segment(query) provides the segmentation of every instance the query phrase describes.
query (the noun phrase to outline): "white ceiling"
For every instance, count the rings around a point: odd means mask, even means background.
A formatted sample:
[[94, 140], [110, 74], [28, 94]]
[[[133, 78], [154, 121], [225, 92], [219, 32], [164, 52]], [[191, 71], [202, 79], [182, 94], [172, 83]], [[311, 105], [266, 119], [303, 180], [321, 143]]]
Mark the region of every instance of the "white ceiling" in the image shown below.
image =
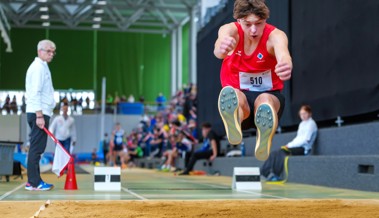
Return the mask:
[[91, 30], [94, 28], [105, 31], [132, 32], [166, 34], [171, 32], [172, 30], [185, 23], [190, 19], [191, 12], [194, 8], [199, 16], [201, 12], [198, 8], [200, 8], [201, 0], [109, 0], [105, 1], [95, 0], [1, 0], [0, 3], [11, 27], [24, 28], [40, 28], [61, 29], [86, 30]]

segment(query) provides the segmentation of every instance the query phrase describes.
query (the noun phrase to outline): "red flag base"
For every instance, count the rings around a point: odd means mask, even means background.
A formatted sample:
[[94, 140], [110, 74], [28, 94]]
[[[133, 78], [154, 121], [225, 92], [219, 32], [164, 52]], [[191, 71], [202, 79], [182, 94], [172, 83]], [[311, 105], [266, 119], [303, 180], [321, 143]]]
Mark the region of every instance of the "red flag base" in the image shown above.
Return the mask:
[[74, 162], [73, 158], [71, 158], [69, 163], [68, 166], [67, 174], [66, 176], [66, 180], [64, 188], [66, 190], [76, 190], [78, 189], [77, 185], [75, 169]]

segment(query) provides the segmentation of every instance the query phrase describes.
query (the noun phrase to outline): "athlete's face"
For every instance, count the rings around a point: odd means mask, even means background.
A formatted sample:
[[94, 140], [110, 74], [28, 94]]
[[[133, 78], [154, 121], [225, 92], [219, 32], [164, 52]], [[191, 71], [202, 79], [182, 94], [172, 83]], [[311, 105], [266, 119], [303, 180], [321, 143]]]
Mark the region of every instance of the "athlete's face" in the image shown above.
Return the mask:
[[302, 109], [299, 111], [299, 115], [302, 121], [306, 121], [307, 120], [311, 117], [311, 114], [306, 111]]
[[258, 39], [262, 36], [266, 21], [265, 19], [262, 19], [257, 16], [253, 14], [252, 14], [238, 20], [239, 24], [240, 23], [245, 34], [245, 35], [249, 37], [249, 39]]

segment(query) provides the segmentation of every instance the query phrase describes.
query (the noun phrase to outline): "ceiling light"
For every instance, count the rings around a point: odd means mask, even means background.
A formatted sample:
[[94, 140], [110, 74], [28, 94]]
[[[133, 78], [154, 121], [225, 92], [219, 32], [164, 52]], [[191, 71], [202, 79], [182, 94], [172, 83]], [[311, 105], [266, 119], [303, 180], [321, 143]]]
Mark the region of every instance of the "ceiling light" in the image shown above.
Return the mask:
[[48, 2], [46, 1], [48, 0], [37, 0], [37, 2], [44, 3]]
[[100, 17], [94, 17], [93, 20], [95, 22], [101, 22], [102, 20], [102, 18]]
[[40, 6], [39, 11], [44, 12], [48, 11], [50, 9], [47, 7], [41, 7]]
[[49, 15], [44, 14], [46, 15], [41, 15], [41, 17], [40, 18], [44, 20], [45, 20], [49, 19]]
[[50, 22], [44, 22], [43, 21], [42, 26], [47, 27], [51, 26], [50, 25]]
[[103, 14], [104, 12], [104, 10], [102, 9], [96, 9], [95, 12], [97, 14]]
[[101, 28], [100, 27], [100, 24], [94, 24], [93, 23], [92, 28], [97, 29]]
[[105, 1], [97, 1], [97, 4], [100, 5], [106, 5], [108, 3]]

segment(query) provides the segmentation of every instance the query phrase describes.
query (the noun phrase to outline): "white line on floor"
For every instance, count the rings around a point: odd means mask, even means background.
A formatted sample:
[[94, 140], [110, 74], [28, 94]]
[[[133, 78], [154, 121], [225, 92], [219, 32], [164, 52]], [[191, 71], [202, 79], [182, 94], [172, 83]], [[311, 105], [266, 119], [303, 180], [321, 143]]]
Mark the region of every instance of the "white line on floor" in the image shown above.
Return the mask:
[[281, 199], [289, 199], [289, 198], [277, 196], [265, 194], [254, 192], [252, 191], [240, 190], [236, 192], [241, 192], [245, 193], [258, 195], [263, 196], [276, 198]]
[[141, 200], [148, 200], [148, 199], [140, 195], [139, 195], [136, 193], [126, 188], [122, 187], [122, 190], [140, 199]]
[[[215, 185], [199, 182], [192, 182], [187, 180], [181, 179], [174, 179], [177, 181], [185, 183], [189, 183], [201, 185], [205, 185], [210, 187], [219, 188], [225, 188], [225, 186]], [[259, 196], [263, 196], [275, 198], [282, 199], [290, 199], [288, 198], [277, 196], [271, 195], [259, 193], [251, 191], [239, 191], [237, 192], [242, 192], [250, 194], [253, 194]], [[168, 176], [167, 178], [169, 178]]]
[[24, 183], [22, 184], [10, 191], [6, 193], [0, 197], [0, 201], [4, 199], [10, 195], [26, 185], [26, 183]]

